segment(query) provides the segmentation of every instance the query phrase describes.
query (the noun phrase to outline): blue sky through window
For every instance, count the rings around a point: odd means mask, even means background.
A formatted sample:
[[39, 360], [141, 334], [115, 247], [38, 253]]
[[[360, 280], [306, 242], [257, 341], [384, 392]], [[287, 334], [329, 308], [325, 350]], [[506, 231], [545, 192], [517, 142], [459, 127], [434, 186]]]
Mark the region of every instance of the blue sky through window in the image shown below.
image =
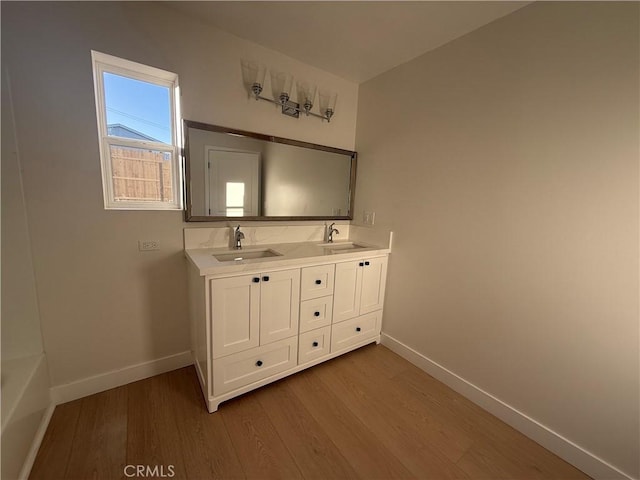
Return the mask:
[[164, 143], [171, 144], [171, 119], [170, 96], [169, 88], [106, 72], [103, 74], [107, 125], [120, 124]]

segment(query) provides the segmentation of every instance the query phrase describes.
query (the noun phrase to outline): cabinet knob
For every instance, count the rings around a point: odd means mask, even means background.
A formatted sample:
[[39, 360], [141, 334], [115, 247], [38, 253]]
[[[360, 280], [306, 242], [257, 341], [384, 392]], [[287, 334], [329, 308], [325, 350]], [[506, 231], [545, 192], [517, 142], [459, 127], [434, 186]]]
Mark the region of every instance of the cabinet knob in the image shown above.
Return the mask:
[[361, 327], [356, 327], [356, 331], [359, 332], [361, 331]]
[[314, 314], [315, 317], [319, 317], [320, 316], [320, 312], [319, 311], [315, 311]]
[[365, 263], [365, 266], [369, 266], [370, 264], [370, 262], [368, 261], [363, 262]]
[[260, 281], [259, 277], [255, 277], [251, 280], [255, 283], [259, 283]]
[[317, 285], [319, 285], [323, 282], [320, 280], [315, 280], [315, 284]]
[[269, 281], [269, 276], [264, 276], [263, 275], [262, 280], [266, 282]]
[[359, 266], [361, 267], [365, 265], [364, 264], [363, 262], [359, 262]]
[[264, 363], [260, 360], [259, 359], [256, 363], [256, 366], [261, 367], [263, 364]]
[[313, 347], [318, 347], [319, 343], [316, 341], [315, 341], [312, 343]]

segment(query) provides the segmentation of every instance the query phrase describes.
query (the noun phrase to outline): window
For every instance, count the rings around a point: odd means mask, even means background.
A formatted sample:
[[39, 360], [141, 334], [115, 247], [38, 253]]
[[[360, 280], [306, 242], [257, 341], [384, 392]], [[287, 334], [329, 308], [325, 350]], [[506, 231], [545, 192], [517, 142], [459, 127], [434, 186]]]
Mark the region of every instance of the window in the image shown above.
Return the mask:
[[156, 210], [182, 209], [182, 202], [180, 157], [178, 153], [179, 137], [178, 121], [179, 117], [178, 101], [179, 95], [177, 74], [93, 51], [92, 56], [103, 185], [105, 209]]

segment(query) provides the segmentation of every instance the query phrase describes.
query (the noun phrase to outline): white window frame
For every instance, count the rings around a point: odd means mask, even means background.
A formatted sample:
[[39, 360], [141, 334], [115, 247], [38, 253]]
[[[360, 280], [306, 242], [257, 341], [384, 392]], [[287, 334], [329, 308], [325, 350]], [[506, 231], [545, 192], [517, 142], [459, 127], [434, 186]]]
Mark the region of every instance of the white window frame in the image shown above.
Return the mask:
[[[180, 96], [178, 78], [178, 74], [91, 50], [93, 70], [102, 177], [104, 201], [104, 209], [129, 210], [183, 210], [182, 200], [183, 196], [181, 146], [180, 112], [179, 103]], [[171, 123], [172, 135], [171, 145], [165, 143], [127, 138], [108, 135], [103, 74], [106, 72], [170, 88]], [[136, 148], [150, 149], [170, 153], [172, 160], [172, 188], [173, 198], [171, 202], [153, 201], [115, 201], [114, 197], [110, 150], [111, 145]]]

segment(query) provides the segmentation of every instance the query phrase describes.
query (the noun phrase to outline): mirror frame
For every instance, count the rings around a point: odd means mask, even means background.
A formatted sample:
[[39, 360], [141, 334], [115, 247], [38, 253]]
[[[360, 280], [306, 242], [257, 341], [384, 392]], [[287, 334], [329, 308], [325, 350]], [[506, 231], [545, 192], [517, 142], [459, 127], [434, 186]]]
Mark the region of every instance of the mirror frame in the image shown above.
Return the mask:
[[[309, 220], [353, 220], [355, 193], [357, 158], [357, 152], [279, 137], [203, 123], [184, 119], [183, 124], [183, 130], [184, 146], [183, 150], [184, 168], [184, 190], [185, 222], [236, 221], [286, 221]], [[212, 132], [229, 134], [246, 137], [263, 141], [288, 145], [350, 156], [351, 160], [349, 187], [349, 206], [348, 215], [338, 216], [218, 216], [198, 216], [192, 214], [191, 193], [191, 174], [189, 150], [189, 138], [188, 131], [189, 127]]]

